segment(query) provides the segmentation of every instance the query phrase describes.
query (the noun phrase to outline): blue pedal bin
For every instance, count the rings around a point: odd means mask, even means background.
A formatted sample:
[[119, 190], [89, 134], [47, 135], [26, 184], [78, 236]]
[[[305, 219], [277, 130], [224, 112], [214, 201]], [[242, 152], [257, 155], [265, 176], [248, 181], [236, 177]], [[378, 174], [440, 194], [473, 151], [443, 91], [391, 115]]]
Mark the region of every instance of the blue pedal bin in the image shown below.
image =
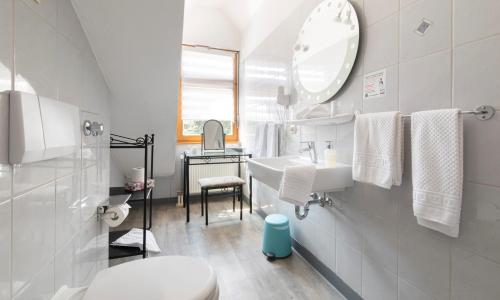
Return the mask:
[[265, 222], [263, 238], [263, 246], [262, 251], [267, 257], [269, 261], [279, 258], [284, 258], [289, 257], [292, 253], [292, 244], [290, 234], [289, 221], [287, 217], [283, 215], [279, 214], [271, 214], [265, 218]]

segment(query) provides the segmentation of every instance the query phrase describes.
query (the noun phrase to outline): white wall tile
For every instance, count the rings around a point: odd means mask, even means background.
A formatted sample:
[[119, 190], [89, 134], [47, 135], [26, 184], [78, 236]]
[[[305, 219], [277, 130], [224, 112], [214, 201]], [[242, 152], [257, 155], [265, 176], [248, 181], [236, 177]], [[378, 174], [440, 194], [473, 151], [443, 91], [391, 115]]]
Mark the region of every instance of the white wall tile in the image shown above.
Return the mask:
[[86, 223], [82, 224], [82, 230], [80, 231], [79, 242], [79, 247], [77, 252], [79, 269], [78, 274], [79, 285], [83, 285], [88, 281], [89, 275], [96, 266], [97, 258], [98, 260], [97, 243], [97, 238], [99, 230], [98, 227], [99, 224], [96, 219], [89, 219]]
[[397, 228], [394, 223], [375, 216], [367, 215], [363, 220], [363, 233], [364, 237], [363, 244], [363, 254], [368, 257], [377, 262], [377, 264], [393, 273], [397, 272], [398, 240], [398, 233]]
[[442, 238], [429, 232], [414, 230], [405, 230], [400, 233], [399, 238], [398, 271], [398, 276], [412, 285], [432, 296], [435, 299], [449, 299], [449, 291], [450, 277], [449, 273], [450, 267], [450, 240], [446, 238]]
[[399, 277], [398, 284], [398, 299], [401, 300], [436, 300], [424, 292], [413, 286], [400, 278]]
[[97, 207], [100, 202], [98, 193], [97, 168], [95, 165], [93, 166], [82, 170], [82, 180], [81, 203], [81, 211], [82, 221], [85, 222], [91, 218], [96, 212]]
[[55, 183], [50, 183], [22, 196], [14, 198], [13, 202], [12, 255], [12, 279], [15, 284], [13, 284], [13, 294], [17, 293], [22, 287], [17, 285], [29, 283], [33, 276], [39, 272], [45, 264], [53, 258], [55, 241]]
[[12, 170], [10, 165], [6, 165], [0, 164], [0, 201], [10, 198], [12, 190], [11, 191], [12, 183]]
[[399, 200], [395, 196], [394, 190], [388, 190], [378, 187], [371, 185], [366, 185], [364, 188], [364, 195], [362, 203], [362, 209], [371, 215], [379, 217], [389, 222], [395, 223], [397, 221], [398, 211], [398, 206]]
[[362, 273], [362, 297], [366, 300], [397, 300], [397, 276], [379, 265], [375, 259], [375, 261], [368, 257], [363, 256]]
[[49, 262], [41, 271], [33, 280], [34, 281], [29, 282], [27, 286], [14, 295], [14, 300], [34, 300], [32, 299], [49, 300], [53, 298], [54, 292], [54, 266], [53, 262]]
[[398, 36], [399, 28], [399, 15], [396, 14], [366, 29], [366, 51], [364, 57], [364, 74], [369, 73], [385, 67], [393, 65], [398, 62], [398, 46], [399, 34]]
[[[438, 1], [432, 0], [420, 0], [410, 4], [401, 10], [400, 25], [400, 62], [404, 62], [415, 58], [420, 57], [451, 48], [452, 38], [452, 9], [451, 4], [452, 0], [442, 0]], [[423, 19], [433, 23], [424, 36], [420, 35], [415, 32]]]
[[498, 116], [486, 122], [480, 121], [472, 117], [468, 116], [464, 118], [464, 176], [465, 180], [476, 183], [491, 185], [500, 187], [500, 161], [500, 141], [494, 137], [497, 135], [500, 127], [500, 119]]
[[336, 255], [337, 275], [347, 284], [355, 291], [359, 294], [363, 293], [362, 292], [361, 288], [362, 266], [362, 256], [361, 252], [357, 251], [351, 247], [341, 239], [336, 239]]
[[23, 1], [15, 1], [16, 5], [16, 36], [15, 40], [16, 54], [16, 90], [24, 91], [38, 94], [49, 98], [56, 99], [58, 94], [56, 73], [57, 75], [57, 34], [54, 28], [43, 20], [44, 19], [30, 8], [26, 6]]
[[333, 105], [334, 105], [334, 112], [338, 114], [347, 113], [352, 113], [357, 110], [362, 110], [362, 92], [363, 76], [352, 77], [352, 75], [345, 84], [343, 88], [339, 92], [335, 98]]
[[108, 252], [109, 244], [109, 226], [105, 222], [101, 220], [98, 226], [99, 230], [97, 238], [97, 270], [99, 271], [103, 269], [108, 268], [109, 262], [109, 250]]
[[79, 241], [78, 236], [71, 240], [56, 254], [55, 259], [55, 291], [57, 292], [62, 286], [73, 287], [79, 287], [78, 283], [79, 267], [79, 263], [77, 255], [79, 247]]
[[76, 174], [58, 180], [56, 183], [56, 249], [59, 249], [75, 236], [80, 229], [80, 220], [81, 222], [80, 213], [81, 209], [80, 196], [80, 174]]
[[72, 5], [71, 0], [50, 0], [53, 1], [57, 1], [57, 14], [58, 32], [62, 34], [78, 47], [79, 49], [87, 52], [91, 52], [89, 45], [82, 28], [78, 18], [74, 10]]
[[81, 145], [75, 149], [75, 153], [68, 155], [62, 157], [56, 158], [56, 178], [60, 178], [77, 173], [81, 172]]
[[65, 36], [58, 34], [57, 37], [57, 44], [58, 58], [57, 62], [58, 76], [58, 84], [59, 90], [58, 99], [63, 102], [75, 105], [81, 107], [83, 92], [83, 57], [79, 49], [67, 40]]
[[10, 272], [11, 232], [11, 202], [12, 201], [8, 200], [0, 203], [0, 265], [2, 266], [0, 269], [0, 299], [10, 299]]
[[337, 126], [337, 160], [343, 163], [350, 164], [352, 161], [353, 137], [354, 128], [353, 123], [350, 123]]
[[400, 8], [401, 10], [408, 5], [418, 0], [400, 0]]
[[9, 90], [11, 89], [11, 72], [13, 64], [12, 55], [12, 31], [13, 25], [12, 14], [13, 6], [12, 8], [13, 1], [0, 1], [0, 91]]
[[361, 221], [363, 217], [359, 211], [351, 207], [348, 202], [342, 202], [342, 211], [338, 213], [335, 219], [336, 221], [336, 236], [337, 240], [342, 240], [343, 243], [348, 244], [352, 248], [361, 253], [363, 249], [363, 228], [361, 224]]
[[500, 35], [495, 37], [464, 45], [454, 49], [453, 58], [454, 69], [453, 72], [453, 81], [454, 92], [453, 106], [459, 108], [466, 110], [470, 110], [475, 108], [480, 105], [486, 104], [494, 106], [496, 109], [500, 109], [500, 91], [498, 87], [500, 84], [500, 76], [497, 75], [500, 68]]
[[25, 4], [25, 5], [29, 7], [38, 14], [43, 17], [45, 21], [55, 28], [56, 28], [57, 22], [57, 0], [49, 0], [41, 2], [37, 3], [39, 2], [28, 0], [22, 0]]
[[400, 84], [399, 88], [400, 102], [400, 111], [404, 113], [409, 113], [417, 111], [426, 110], [448, 108], [451, 106], [451, 51], [445, 51], [407, 62], [400, 65]]
[[457, 45], [461, 44], [500, 33], [500, 22], [497, 21], [500, 19], [500, 2], [496, 0], [483, 0], [479, 2], [464, 0], [454, 0], [453, 6], [454, 8], [454, 44]]
[[500, 193], [500, 188], [489, 186], [467, 183], [464, 187], [464, 192], [462, 210], [461, 214], [462, 220], [460, 228], [460, 235], [458, 239], [454, 240], [454, 246], [466, 249], [496, 262], [500, 263], [500, 229], [500, 200], [498, 196]]
[[391, 15], [396, 13], [399, 9], [399, 0], [365, 0], [364, 3], [365, 16], [366, 20], [366, 24], [369, 26], [374, 23], [386, 18]]
[[15, 165], [14, 168], [13, 191], [14, 195], [19, 195], [40, 186], [52, 181], [55, 179], [57, 165], [56, 160], [46, 160], [48, 161], [43, 161], [26, 164], [19, 165]]
[[457, 300], [480, 299], [497, 299], [500, 294], [500, 287], [499, 283], [500, 273], [500, 265], [487, 260], [479, 256], [457, 248], [452, 248], [452, 261], [451, 276], [452, 280], [451, 289], [451, 299]]

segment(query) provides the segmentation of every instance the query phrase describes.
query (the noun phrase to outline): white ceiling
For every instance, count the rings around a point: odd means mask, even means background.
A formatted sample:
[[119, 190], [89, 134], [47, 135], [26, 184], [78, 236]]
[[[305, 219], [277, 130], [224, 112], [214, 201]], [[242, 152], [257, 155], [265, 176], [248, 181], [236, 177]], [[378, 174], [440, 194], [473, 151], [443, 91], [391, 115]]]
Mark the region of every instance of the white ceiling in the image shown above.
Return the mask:
[[224, 13], [239, 30], [242, 34], [249, 24], [252, 18], [264, 0], [185, 0], [185, 6], [186, 10], [193, 9], [200, 7], [207, 7], [214, 8], [218, 9]]

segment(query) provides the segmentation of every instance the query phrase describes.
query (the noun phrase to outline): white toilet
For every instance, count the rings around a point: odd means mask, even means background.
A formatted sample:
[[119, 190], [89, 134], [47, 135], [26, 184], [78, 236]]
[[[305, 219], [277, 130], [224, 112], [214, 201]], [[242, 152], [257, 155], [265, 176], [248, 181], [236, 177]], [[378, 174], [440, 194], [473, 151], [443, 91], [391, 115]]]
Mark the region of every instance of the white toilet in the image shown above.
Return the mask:
[[197, 258], [181, 256], [165, 256], [133, 261], [115, 266], [101, 271], [97, 275], [88, 288], [70, 289], [60, 289], [52, 300], [106, 300], [110, 299], [131, 300], [164, 300], [168, 299], [183, 300], [217, 300], [220, 296], [215, 272], [211, 266], [204, 260]]

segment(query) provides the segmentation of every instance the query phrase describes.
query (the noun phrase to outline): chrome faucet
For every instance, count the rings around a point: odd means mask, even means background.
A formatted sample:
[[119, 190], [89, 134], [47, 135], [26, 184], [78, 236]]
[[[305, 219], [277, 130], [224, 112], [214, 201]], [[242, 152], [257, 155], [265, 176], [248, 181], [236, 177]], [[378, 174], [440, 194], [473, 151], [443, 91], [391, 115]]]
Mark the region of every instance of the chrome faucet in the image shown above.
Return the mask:
[[310, 156], [311, 162], [315, 164], [315, 163], [319, 162], [318, 161], [317, 153], [315, 143], [314, 141], [304, 141], [306, 142], [301, 142], [301, 144], [307, 144], [307, 147], [303, 148], [299, 150], [299, 153], [304, 153], [302, 152], [308, 151]]

